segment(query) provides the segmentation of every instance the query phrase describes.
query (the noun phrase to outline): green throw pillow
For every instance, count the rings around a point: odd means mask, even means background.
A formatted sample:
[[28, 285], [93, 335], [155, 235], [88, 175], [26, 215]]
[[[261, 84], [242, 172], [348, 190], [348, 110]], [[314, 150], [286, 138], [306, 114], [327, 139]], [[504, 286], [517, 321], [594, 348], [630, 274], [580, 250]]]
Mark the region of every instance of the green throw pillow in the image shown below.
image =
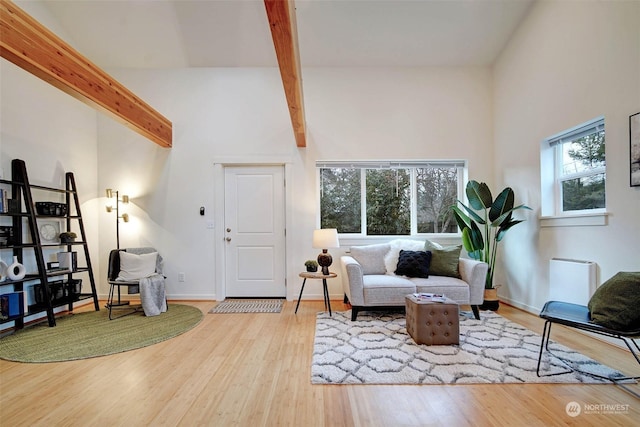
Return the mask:
[[431, 263], [429, 269], [429, 275], [446, 276], [460, 278], [459, 269], [459, 261], [462, 245], [454, 246], [444, 247], [434, 242], [427, 240], [425, 243], [425, 251], [432, 251]]
[[640, 330], [640, 289], [640, 272], [619, 272], [599, 287], [589, 301], [588, 306], [591, 318], [593, 322], [602, 326], [619, 331], [636, 331]]

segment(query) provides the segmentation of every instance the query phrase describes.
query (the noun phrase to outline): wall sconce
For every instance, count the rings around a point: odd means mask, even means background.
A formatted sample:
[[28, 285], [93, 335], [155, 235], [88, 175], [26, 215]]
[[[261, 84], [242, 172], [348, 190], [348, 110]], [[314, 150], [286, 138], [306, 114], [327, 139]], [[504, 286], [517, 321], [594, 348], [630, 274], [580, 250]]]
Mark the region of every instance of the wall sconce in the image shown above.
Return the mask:
[[[117, 249], [120, 249], [119, 236], [119, 224], [121, 218], [125, 223], [129, 222], [129, 216], [127, 213], [119, 214], [119, 203], [128, 204], [129, 202], [129, 196], [123, 194], [122, 198], [119, 198], [119, 193], [117, 190], [113, 190], [109, 188], [110, 189], [106, 189], [106, 194], [107, 198], [112, 199], [115, 193], [116, 207], [115, 206], [116, 217], [116, 231], [117, 245]], [[113, 212], [113, 205], [109, 203], [106, 207], [106, 212]]]

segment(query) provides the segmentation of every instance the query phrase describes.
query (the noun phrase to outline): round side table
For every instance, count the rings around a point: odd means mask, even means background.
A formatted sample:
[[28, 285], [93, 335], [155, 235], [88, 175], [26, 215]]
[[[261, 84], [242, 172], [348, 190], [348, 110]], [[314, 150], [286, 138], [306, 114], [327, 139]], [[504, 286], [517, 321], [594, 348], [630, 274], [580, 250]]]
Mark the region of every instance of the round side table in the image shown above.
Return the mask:
[[331, 272], [327, 275], [325, 275], [320, 272], [303, 272], [298, 275], [304, 279], [295, 311], [296, 315], [298, 309], [306, 281], [308, 279], [322, 279], [325, 306], [325, 310], [328, 309], [330, 316], [332, 315], [329, 296], [327, 284], [327, 279], [337, 277], [336, 273]]

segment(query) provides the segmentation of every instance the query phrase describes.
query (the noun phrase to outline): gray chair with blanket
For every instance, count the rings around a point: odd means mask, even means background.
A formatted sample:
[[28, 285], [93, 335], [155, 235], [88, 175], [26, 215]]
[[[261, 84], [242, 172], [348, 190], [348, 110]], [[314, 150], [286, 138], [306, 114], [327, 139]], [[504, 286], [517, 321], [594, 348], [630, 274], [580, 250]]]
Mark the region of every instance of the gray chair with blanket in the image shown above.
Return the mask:
[[[162, 258], [154, 248], [148, 247], [111, 250], [109, 255], [108, 274], [108, 282], [110, 286], [109, 296], [106, 307], [109, 311], [110, 320], [143, 310], [147, 316], [154, 316], [166, 311], [168, 307], [165, 289], [165, 278], [162, 274], [163, 270]], [[121, 297], [121, 290], [125, 286], [127, 294], [140, 294], [141, 305], [133, 307], [128, 300], [123, 301]], [[118, 317], [113, 317], [113, 309], [122, 309], [127, 311]]]

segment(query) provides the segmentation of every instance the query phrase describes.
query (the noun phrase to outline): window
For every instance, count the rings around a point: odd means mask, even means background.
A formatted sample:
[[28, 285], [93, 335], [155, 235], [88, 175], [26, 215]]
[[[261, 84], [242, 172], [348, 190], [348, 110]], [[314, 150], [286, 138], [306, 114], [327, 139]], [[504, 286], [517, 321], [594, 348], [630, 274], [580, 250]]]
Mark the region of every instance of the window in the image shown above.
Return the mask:
[[543, 196], [543, 215], [560, 216], [570, 214], [577, 214], [604, 211], [606, 204], [605, 184], [606, 178], [605, 145], [605, 130], [603, 118], [599, 118], [542, 141], [541, 153], [542, 188]]
[[339, 233], [369, 236], [410, 235], [429, 233], [458, 233], [457, 225], [451, 213], [450, 207], [456, 203], [458, 195], [462, 193], [465, 161], [419, 161], [415, 162], [317, 162], [320, 187], [320, 228], [337, 228]]

